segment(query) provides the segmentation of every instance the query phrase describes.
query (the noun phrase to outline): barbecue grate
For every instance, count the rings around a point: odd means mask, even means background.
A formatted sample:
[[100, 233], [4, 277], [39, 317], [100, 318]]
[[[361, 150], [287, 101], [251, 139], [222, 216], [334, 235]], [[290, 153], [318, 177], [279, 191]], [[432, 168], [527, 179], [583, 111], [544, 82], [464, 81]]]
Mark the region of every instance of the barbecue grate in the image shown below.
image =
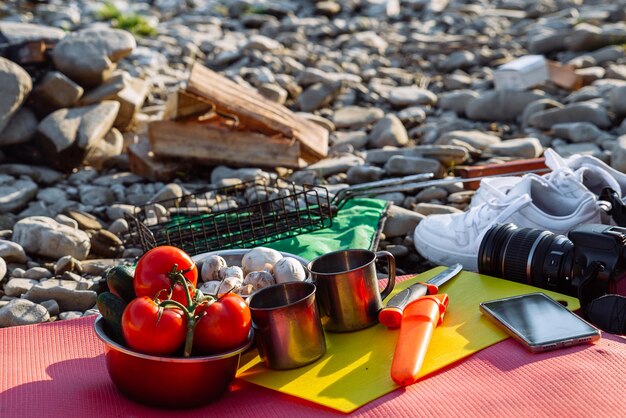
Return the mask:
[[130, 229], [124, 238], [126, 247], [140, 248], [145, 252], [157, 246], [168, 245], [179, 247], [192, 256], [206, 252], [227, 249], [253, 247], [332, 226], [332, 212], [328, 190], [318, 186], [299, 186], [281, 179], [271, 180], [263, 179], [187, 195], [182, 197], [149, 203], [138, 208], [134, 215], [126, 215]]

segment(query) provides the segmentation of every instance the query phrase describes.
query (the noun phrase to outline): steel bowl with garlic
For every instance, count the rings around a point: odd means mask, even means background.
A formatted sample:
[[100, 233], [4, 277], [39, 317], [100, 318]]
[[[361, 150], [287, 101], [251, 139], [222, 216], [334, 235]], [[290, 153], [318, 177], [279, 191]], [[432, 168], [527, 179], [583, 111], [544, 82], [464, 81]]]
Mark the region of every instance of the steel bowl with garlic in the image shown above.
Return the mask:
[[308, 261], [301, 257], [285, 252], [281, 252], [265, 247], [256, 247], [251, 249], [236, 249], [216, 251], [200, 254], [192, 257], [200, 270], [199, 290], [204, 294], [217, 294], [232, 291], [245, 297], [264, 287], [291, 281], [311, 281], [310, 274], [307, 268]]

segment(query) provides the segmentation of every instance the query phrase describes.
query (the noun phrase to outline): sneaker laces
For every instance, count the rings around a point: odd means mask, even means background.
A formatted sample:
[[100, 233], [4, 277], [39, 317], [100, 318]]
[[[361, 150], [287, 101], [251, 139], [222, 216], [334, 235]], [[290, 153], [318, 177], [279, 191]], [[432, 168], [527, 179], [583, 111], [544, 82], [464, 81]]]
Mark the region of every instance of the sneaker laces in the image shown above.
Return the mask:
[[528, 194], [524, 194], [512, 200], [499, 199], [495, 197], [490, 198], [488, 201], [470, 210], [464, 214], [463, 224], [465, 228], [474, 227], [477, 231], [481, 231], [487, 226], [500, 219], [508, 219], [514, 213], [523, 207], [531, 203], [532, 200]]

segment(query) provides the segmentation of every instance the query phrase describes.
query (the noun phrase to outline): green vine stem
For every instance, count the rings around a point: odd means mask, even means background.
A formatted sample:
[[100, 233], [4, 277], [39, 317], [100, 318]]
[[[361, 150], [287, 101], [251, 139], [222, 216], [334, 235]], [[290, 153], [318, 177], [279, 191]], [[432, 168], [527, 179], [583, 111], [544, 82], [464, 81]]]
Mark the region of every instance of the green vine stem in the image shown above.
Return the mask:
[[159, 303], [159, 307], [164, 308], [172, 306], [181, 309], [187, 320], [187, 328], [183, 354], [184, 357], [190, 357], [192, 351], [194, 332], [197, 321], [202, 315], [195, 317], [195, 309], [202, 303], [206, 301], [214, 301], [215, 299], [210, 296], [199, 298], [192, 298], [188, 281], [183, 275], [190, 270], [178, 270], [178, 265], [174, 264], [173, 269], [167, 274], [171, 281], [171, 286], [172, 290], [177, 283], [179, 283], [184, 287], [187, 304], [186, 306], [179, 302], [171, 299], [165, 300]]

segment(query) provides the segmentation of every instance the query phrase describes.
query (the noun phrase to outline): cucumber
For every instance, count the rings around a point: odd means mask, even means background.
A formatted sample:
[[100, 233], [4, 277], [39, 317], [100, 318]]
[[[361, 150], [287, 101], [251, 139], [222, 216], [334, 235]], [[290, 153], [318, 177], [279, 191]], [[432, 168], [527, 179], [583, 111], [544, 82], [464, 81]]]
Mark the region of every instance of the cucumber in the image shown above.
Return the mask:
[[106, 278], [108, 287], [110, 292], [128, 302], [132, 301], [136, 296], [133, 283], [134, 269], [130, 267], [122, 265], [111, 267], [107, 273]]
[[127, 304], [128, 303], [118, 296], [110, 292], [104, 292], [98, 295], [96, 302], [99, 311], [103, 318], [104, 318], [109, 329], [112, 333], [111, 337], [117, 342], [124, 344], [124, 340], [123, 336], [121, 323], [122, 315]]

